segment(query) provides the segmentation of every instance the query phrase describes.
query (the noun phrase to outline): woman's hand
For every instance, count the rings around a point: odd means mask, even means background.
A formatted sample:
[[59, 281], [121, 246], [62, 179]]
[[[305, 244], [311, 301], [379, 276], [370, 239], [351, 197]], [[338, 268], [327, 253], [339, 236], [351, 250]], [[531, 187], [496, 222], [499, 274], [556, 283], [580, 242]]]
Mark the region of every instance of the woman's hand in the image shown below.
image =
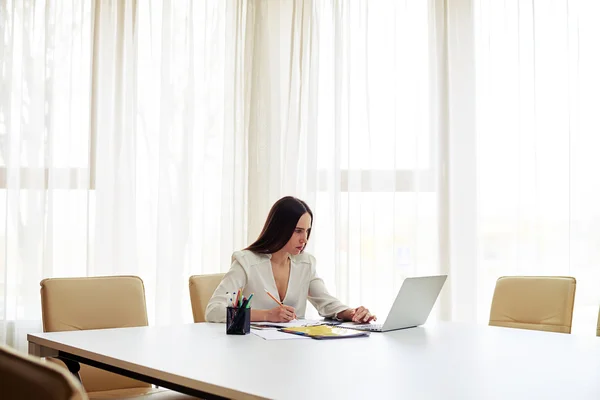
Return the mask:
[[296, 319], [295, 309], [293, 307], [284, 305], [273, 308], [267, 311], [267, 321], [272, 322], [288, 322], [292, 320]]
[[350, 321], [358, 323], [368, 323], [372, 321], [376, 321], [377, 317], [371, 314], [367, 308], [361, 306], [354, 309], [348, 309], [338, 313], [337, 317], [343, 320]]

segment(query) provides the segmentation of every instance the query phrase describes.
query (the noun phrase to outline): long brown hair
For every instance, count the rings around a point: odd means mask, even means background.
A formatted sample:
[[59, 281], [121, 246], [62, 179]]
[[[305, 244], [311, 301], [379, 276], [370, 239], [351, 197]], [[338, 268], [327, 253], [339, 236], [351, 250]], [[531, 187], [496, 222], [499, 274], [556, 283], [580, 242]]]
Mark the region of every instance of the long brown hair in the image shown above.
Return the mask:
[[[287, 196], [278, 200], [272, 207], [262, 230], [256, 241], [245, 249], [261, 254], [271, 254], [276, 252], [284, 247], [291, 237], [301, 216], [308, 212], [311, 218], [311, 227], [313, 220], [313, 213], [307, 204], [301, 200], [291, 196]], [[311, 230], [310, 228], [307, 233], [307, 241], [310, 236]]]

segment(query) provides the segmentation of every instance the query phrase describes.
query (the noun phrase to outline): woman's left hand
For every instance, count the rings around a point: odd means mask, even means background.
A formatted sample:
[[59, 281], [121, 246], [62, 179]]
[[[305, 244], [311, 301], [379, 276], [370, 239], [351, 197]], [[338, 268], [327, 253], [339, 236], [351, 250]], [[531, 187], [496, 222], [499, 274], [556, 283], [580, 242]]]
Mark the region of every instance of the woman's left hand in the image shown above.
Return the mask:
[[338, 318], [358, 323], [368, 323], [372, 321], [376, 321], [377, 320], [376, 316], [371, 314], [367, 308], [361, 306], [354, 309], [349, 309], [342, 312], [338, 314]]

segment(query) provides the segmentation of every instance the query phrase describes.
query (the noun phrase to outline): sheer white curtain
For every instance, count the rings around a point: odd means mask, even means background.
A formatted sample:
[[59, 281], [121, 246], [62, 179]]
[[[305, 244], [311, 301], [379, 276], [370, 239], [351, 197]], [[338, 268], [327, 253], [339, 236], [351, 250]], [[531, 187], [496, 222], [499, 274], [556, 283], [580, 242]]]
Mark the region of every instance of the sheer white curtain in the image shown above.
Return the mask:
[[26, 331], [40, 330], [39, 281], [45, 277], [136, 273], [145, 280], [151, 323], [174, 323], [191, 320], [187, 283], [189, 275], [227, 270], [231, 253], [255, 239], [273, 201], [286, 194], [307, 200], [316, 214], [310, 249], [318, 258], [318, 268], [333, 293], [352, 305], [363, 304], [382, 315], [404, 276], [449, 272], [438, 315], [447, 319], [487, 321], [495, 279], [504, 274], [569, 274], [579, 279], [573, 331], [591, 332], [600, 298], [598, 205], [600, 186], [595, 180], [600, 82], [600, 30], [593, 19], [600, 9], [595, 2], [570, 0], [518, 1], [466, 0], [430, 1], [364, 0], [149, 0], [69, 2], [54, 0], [30, 2], [0, 1], [0, 334], [0, 341], [24, 347]]
[[[271, 204], [282, 195], [296, 195], [308, 201], [315, 211], [314, 235], [308, 248], [319, 260], [319, 270], [333, 293], [352, 305], [363, 304], [384, 315], [404, 276], [448, 272], [447, 104], [445, 7], [443, 2], [291, 0], [168, 1], [164, 0], [100, 1], [74, 4], [49, 0], [35, 3], [4, 2], [2, 10], [2, 91], [0, 95], [1, 156], [6, 177], [0, 190], [6, 208], [2, 244], [6, 248], [0, 275], [2, 340], [23, 347], [27, 330], [40, 330], [39, 280], [44, 277], [119, 274], [139, 274], [145, 281], [151, 323], [175, 323], [191, 319], [187, 285], [189, 275], [227, 270], [231, 252], [245, 246], [257, 236]], [[441, 316], [451, 318], [450, 298], [445, 294]]]
[[440, 261], [439, 228], [439, 139], [442, 114], [440, 102], [445, 87], [438, 74], [444, 61], [438, 50], [443, 47], [444, 33], [439, 31], [444, 9], [435, 6], [439, 2], [358, 1], [255, 1], [257, 23], [255, 57], [253, 61], [252, 102], [250, 106], [249, 191], [249, 239], [257, 235], [271, 204], [282, 195], [294, 194], [308, 201], [315, 214], [314, 229], [308, 249], [317, 257], [319, 271], [333, 293], [352, 305], [365, 304], [378, 314], [385, 314], [404, 276], [442, 273], [449, 264]]
[[588, 335], [593, 334], [600, 302], [600, 207], [600, 183], [597, 178], [600, 162], [597, 152], [600, 145], [598, 110], [600, 106], [600, 27], [597, 22], [600, 6], [599, 2], [570, 0], [538, 1], [507, 1], [479, 0], [474, 3], [477, 83], [477, 205], [478, 235], [478, 315], [480, 320], [486, 320], [495, 279], [500, 275], [518, 274], [535, 275], [573, 275], [578, 282], [572, 331]]
[[174, 323], [191, 320], [187, 280], [191, 274], [217, 272], [228, 266], [231, 250], [245, 244], [246, 214], [246, 139], [244, 119], [246, 28], [247, 3], [243, 1], [174, 1], [138, 0], [132, 1], [97, 2], [97, 60], [94, 78], [95, 110], [92, 134], [96, 141], [96, 199], [90, 214], [95, 216], [94, 253], [94, 274], [131, 272], [142, 276], [146, 285], [150, 321], [158, 323]]
[[39, 284], [41, 278], [115, 274], [137, 274], [144, 279], [151, 323], [173, 323], [192, 320], [186, 279], [192, 274], [226, 270], [231, 250], [246, 244], [246, 191], [245, 66], [247, 32], [246, 1], [123, 1], [71, 2], [49, 0], [36, 2], [0, 1], [0, 206], [0, 249], [0, 341], [24, 348], [27, 332], [41, 330]]
[[89, 148], [89, 133], [90, 113], [91, 34], [93, 23], [92, 3], [82, 1], [77, 7], [71, 2], [56, 1], [40, 2], [2, 1], [0, 8], [0, 209], [0, 341], [25, 346], [25, 331], [40, 329], [39, 281], [44, 277], [86, 274], [89, 225], [88, 211], [90, 177]]

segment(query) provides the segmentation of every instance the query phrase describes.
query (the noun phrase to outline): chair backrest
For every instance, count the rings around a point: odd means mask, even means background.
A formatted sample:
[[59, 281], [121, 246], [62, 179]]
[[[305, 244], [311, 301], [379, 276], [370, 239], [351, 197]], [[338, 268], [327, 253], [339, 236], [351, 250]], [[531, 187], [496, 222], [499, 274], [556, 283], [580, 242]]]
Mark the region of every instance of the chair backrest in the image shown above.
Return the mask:
[[[135, 276], [106, 276], [107, 277], [60, 278], [44, 279], [41, 283], [41, 294], [43, 327], [45, 332], [148, 326], [144, 286], [142, 280]], [[85, 365], [81, 365], [80, 375], [85, 389], [89, 392], [142, 387], [149, 387], [149, 384]]]
[[83, 400], [88, 398], [78, 381], [66, 370], [43, 360], [17, 351], [6, 346], [0, 345], [0, 398], [13, 399]]
[[223, 272], [218, 274], [196, 275], [189, 277], [189, 288], [194, 322], [205, 322], [205, 310], [215, 290], [225, 275]]
[[576, 283], [575, 277], [547, 277], [525, 276], [514, 276], [512, 277], [502, 277], [497, 280], [492, 302], [489, 325], [525, 329], [565, 333], [570, 333], [571, 329]]

